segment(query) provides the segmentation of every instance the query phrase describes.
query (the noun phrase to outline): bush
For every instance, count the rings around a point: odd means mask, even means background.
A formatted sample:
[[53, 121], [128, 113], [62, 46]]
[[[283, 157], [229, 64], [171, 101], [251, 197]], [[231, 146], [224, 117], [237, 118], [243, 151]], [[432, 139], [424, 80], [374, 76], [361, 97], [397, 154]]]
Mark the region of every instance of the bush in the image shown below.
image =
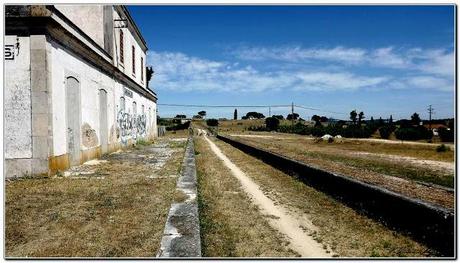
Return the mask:
[[210, 126], [218, 126], [218, 120], [216, 119], [207, 119], [206, 122], [207, 125]]
[[268, 131], [268, 129], [264, 126], [255, 126], [253, 125], [247, 128], [249, 129], [247, 130], [252, 131]]
[[454, 140], [454, 133], [453, 129], [448, 130], [445, 128], [440, 128], [438, 131], [439, 136], [441, 140], [441, 141], [446, 142], [453, 142]]
[[173, 126], [170, 126], [166, 127], [167, 132], [168, 131], [172, 131], [188, 129], [190, 125], [190, 121], [188, 121], [182, 124], [180, 124], [180, 123]]
[[438, 152], [445, 152], [449, 150], [447, 146], [446, 148], [446, 145], [442, 144], [440, 145], [436, 148], [437, 153]]
[[280, 122], [278, 118], [273, 117], [269, 117], [265, 119], [266, 128], [270, 131], [277, 130], [279, 128], [279, 124]]
[[417, 126], [419, 127], [401, 128], [397, 129], [395, 132], [396, 138], [400, 140], [416, 140], [427, 139], [427, 140], [431, 139], [433, 135], [431, 131], [428, 129], [422, 126]]
[[378, 130], [381, 138], [384, 139], [389, 139], [390, 136], [393, 131], [393, 128], [391, 126], [387, 125], [386, 126], [380, 127]]

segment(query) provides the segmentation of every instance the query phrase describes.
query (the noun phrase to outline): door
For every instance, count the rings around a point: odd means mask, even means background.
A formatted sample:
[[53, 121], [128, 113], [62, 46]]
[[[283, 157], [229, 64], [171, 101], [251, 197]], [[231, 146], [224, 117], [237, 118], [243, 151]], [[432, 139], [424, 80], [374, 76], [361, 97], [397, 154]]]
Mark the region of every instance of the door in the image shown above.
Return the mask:
[[108, 131], [107, 110], [107, 93], [105, 90], [101, 89], [99, 91], [99, 116], [100, 138], [102, 154], [107, 152], [108, 142]]
[[80, 83], [76, 78], [72, 77], [68, 77], [66, 80], [66, 107], [67, 141], [67, 148], [69, 155], [70, 165], [78, 165], [80, 160], [80, 95]]

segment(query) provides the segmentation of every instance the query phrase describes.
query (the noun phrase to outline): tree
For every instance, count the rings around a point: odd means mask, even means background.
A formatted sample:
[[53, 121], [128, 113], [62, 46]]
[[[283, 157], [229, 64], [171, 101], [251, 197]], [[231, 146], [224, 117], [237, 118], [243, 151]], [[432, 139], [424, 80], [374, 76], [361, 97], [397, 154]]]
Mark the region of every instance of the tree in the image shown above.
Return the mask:
[[199, 115], [204, 118], [206, 115], [206, 111], [199, 111], [198, 114]]
[[297, 120], [299, 116], [299, 114], [295, 113], [291, 114], [288, 114], [286, 118], [288, 120]]
[[246, 115], [247, 118], [252, 118], [250, 117], [257, 119], [262, 119], [266, 117], [261, 113], [255, 112], [248, 112]]
[[356, 110], [354, 110], [350, 112], [350, 120], [352, 120], [353, 124], [356, 124], [357, 117], [357, 113]]
[[384, 125], [384, 121], [383, 121], [382, 117], [380, 117], [378, 122], [378, 126], [383, 126]]
[[154, 72], [152, 68], [153, 67], [146, 67], [146, 75], [147, 87], [148, 85], [148, 84], [152, 77]]
[[329, 119], [325, 116], [321, 116], [320, 118], [320, 122], [328, 122]]
[[278, 129], [280, 121], [279, 120], [279, 119], [273, 117], [269, 117], [265, 119], [265, 122], [267, 129], [271, 131], [276, 130]]
[[233, 119], [236, 120], [237, 120], [237, 108], [236, 110], [235, 108], [234, 113]]
[[413, 125], [417, 125], [418, 126], [420, 124], [421, 120], [419, 116], [420, 115], [415, 112], [411, 117], [411, 121]]
[[364, 113], [361, 111], [358, 116], [358, 125], [361, 126], [362, 121], [365, 117], [364, 118]]
[[201, 119], [204, 118], [200, 115], [195, 115], [194, 114], [193, 119]]
[[320, 119], [321, 121], [321, 117], [315, 114], [315, 116], [314, 114], [311, 118], [311, 120], [315, 122], [315, 127], [321, 126]]
[[206, 121], [207, 125], [210, 126], [218, 126], [218, 120], [216, 119], [209, 119], [207, 120]]
[[283, 120], [285, 118], [281, 115], [274, 115], [271, 117], [276, 118], [280, 120]]
[[175, 118], [180, 119], [185, 119], [186, 117], [186, 115], [181, 115], [179, 114], [175, 116]]
[[393, 124], [393, 120], [392, 115], [390, 115], [389, 124], [392, 125]]

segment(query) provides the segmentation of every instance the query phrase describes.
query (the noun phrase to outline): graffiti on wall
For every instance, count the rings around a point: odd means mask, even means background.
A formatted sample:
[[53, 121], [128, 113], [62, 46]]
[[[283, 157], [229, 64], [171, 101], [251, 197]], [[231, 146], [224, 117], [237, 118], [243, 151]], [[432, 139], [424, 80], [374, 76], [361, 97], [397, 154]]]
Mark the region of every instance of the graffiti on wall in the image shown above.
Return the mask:
[[121, 138], [122, 142], [126, 142], [129, 138], [136, 139], [142, 137], [146, 135], [146, 115], [144, 114], [134, 115], [124, 111], [120, 110], [117, 115], [117, 121], [119, 132], [117, 135], [118, 138]]

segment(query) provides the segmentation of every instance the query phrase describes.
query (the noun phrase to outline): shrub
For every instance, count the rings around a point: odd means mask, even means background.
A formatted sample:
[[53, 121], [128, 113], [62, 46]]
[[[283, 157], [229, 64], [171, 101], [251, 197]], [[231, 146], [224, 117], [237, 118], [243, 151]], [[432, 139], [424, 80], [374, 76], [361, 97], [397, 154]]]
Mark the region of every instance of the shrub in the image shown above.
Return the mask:
[[433, 135], [431, 131], [428, 129], [422, 126], [417, 126], [419, 127], [400, 128], [395, 131], [396, 138], [402, 140], [416, 140], [427, 139], [427, 140], [431, 139]]
[[182, 124], [181, 123], [171, 126], [166, 127], [167, 132], [168, 131], [172, 131], [188, 129], [190, 125], [190, 121], [188, 121]]
[[384, 139], [388, 139], [393, 131], [393, 128], [391, 126], [387, 125], [386, 126], [380, 127], [378, 130], [381, 138]]
[[278, 118], [273, 117], [269, 117], [265, 119], [266, 128], [270, 131], [277, 130], [280, 122]]
[[218, 126], [218, 120], [216, 119], [207, 119], [206, 122], [207, 125], [210, 126]]
[[247, 128], [249, 129], [247, 130], [252, 131], [267, 131], [267, 128], [264, 126], [255, 126], [253, 125]]
[[448, 147], [447, 148], [445, 144], [440, 144], [442, 145], [437, 146], [436, 151], [439, 152], [445, 152], [449, 150]]
[[454, 140], [454, 133], [453, 129], [448, 130], [445, 128], [440, 128], [438, 131], [439, 136], [441, 140], [441, 141], [446, 142], [453, 142]]

